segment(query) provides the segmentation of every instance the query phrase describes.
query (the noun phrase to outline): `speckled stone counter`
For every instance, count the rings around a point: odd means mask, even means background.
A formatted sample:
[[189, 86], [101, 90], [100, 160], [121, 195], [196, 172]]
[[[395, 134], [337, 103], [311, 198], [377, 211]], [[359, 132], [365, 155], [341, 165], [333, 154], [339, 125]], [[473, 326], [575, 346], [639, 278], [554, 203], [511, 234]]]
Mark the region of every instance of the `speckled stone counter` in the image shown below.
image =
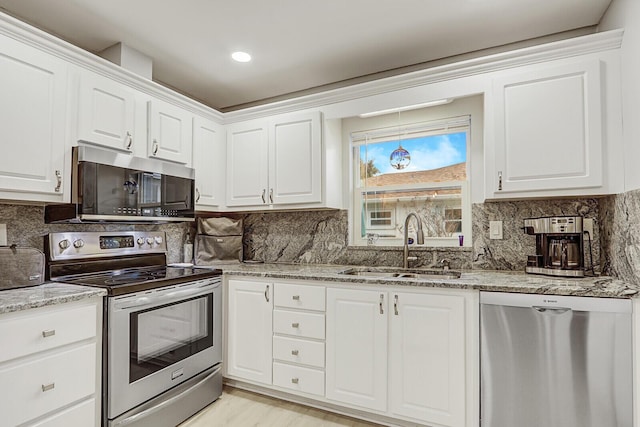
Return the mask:
[[267, 264], [248, 264], [231, 263], [215, 265], [221, 268], [226, 275], [235, 276], [241, 275], [268, 278], [311, 280], [357, 284], [433, 287], [459, 289], [474, 289], [485, 291], [544, 294], [623, 298], [640, 297], [640, 285], [627, 283], [612, 277], [559, 278], [515, 272], [476, 270], [462, 271], [460, 279], [444, 279], [436, 277], [426, 279], [353, 276], [341, 274], [345, 270], [359, 267], [335, 265]]
[[49, 282], [41, 285], [15, 289], [4, 290], [0, 291], [0, 314], [65, 303], [100, 296], [105, 296], [106, 292], [104, 289], [60, 283]]

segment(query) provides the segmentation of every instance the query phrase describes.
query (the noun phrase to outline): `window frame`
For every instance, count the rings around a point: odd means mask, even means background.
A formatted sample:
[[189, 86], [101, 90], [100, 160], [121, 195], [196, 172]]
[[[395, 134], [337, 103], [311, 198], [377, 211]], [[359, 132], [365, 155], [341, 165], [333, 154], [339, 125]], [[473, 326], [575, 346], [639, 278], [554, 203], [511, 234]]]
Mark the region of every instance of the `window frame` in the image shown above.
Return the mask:
[[[464, 241], [463, 246], [471, 247], [471, 224], [470, 165], [471, 143], [471, 114], [465, 114], [441, 119], [407, 123], [402, 125], [368, 130], [351, 132], [349, 148], [351, 160], [350, 165], [350, 174], [351, 178], [349, 218], [351, 223], [349, 245], [354, 246], [386, 246], [401, 247], [403, 243], [403, 238], [383, 236], [385, 230], [393, 230], [393, 226], [388, 227], [384, 230], [380, 229], [381, 233], [376, 233], [374, 228], [369, 228], [370, 233], [362, 236], [363, 193], [370, 191], [393, 191], [406, 190], [410, 191], [431, 190], [436, 191], [460, 187], [461, 193], [460, 201], [462, 232], [450, 237], [425, 237], [425, 243], [419, 247], [460, 247], [458, 235], [468, 236]], [[360, 166], [360, 147], [369, 142], [368, 136], [375, 140], [384, 141], [407, 137], [444, 135], [458, 132], [466, 132], [466, 181], [435, 182], [403, 185], [393, 185], [373, 187], [361, 187]], [[367, 213], [367, 225], [370, 217]], [[373, 205], [377, 202], [368, 201]], [[393, 208], [395, 217], [397, 212]]]

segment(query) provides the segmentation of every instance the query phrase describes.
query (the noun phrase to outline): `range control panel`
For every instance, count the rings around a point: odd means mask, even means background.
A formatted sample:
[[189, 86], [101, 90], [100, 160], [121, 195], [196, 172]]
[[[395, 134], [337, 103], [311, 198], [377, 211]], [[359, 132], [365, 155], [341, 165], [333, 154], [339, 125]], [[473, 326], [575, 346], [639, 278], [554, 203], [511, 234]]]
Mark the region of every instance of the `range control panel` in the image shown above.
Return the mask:
[[57, 260], [79, 258], [89, 258], [155, 253], [167, 253], [166, 233], [158, 231], [126, 231], [106, 232], [65, 232], [49, 234], [49, 256], [51, 260]]

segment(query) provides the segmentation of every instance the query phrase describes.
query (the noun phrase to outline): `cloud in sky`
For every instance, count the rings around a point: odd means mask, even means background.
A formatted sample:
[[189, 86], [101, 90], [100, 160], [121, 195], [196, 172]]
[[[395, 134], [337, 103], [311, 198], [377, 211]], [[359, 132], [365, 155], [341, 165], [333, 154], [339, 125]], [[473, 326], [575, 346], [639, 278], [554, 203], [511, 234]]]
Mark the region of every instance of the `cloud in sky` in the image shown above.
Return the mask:
[[360, 154], [363, 161], [372, 160], [374, 164], [382, 174], [400, 172], [431, 170], [459, 163], [466, 161], [466, 132], [457, 133], [402, 140], [401, 145], [410, 153], [411, 161], [407, 168], [400, 170], [395, 169], [390, 165], [389, 158], [391, 154], [398, 146], [398, 140], [364, 145], [360, 147]]

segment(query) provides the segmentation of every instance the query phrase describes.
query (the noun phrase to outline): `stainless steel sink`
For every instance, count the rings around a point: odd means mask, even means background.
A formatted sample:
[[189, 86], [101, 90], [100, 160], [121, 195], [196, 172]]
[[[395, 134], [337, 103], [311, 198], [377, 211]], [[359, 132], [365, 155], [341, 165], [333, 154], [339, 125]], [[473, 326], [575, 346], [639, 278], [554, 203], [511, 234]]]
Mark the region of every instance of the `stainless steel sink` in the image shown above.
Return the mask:
[[409, 269], [411, 270], [399, 269], [365, 268], [353, 268], [342, 271], [341, 274], [352, 276], [391, 278], [422, 279], [427, 280], [441, 279], [445, 280], [456, 279], [460, 278], [461, 273], [459, 271], [435, 269]]

